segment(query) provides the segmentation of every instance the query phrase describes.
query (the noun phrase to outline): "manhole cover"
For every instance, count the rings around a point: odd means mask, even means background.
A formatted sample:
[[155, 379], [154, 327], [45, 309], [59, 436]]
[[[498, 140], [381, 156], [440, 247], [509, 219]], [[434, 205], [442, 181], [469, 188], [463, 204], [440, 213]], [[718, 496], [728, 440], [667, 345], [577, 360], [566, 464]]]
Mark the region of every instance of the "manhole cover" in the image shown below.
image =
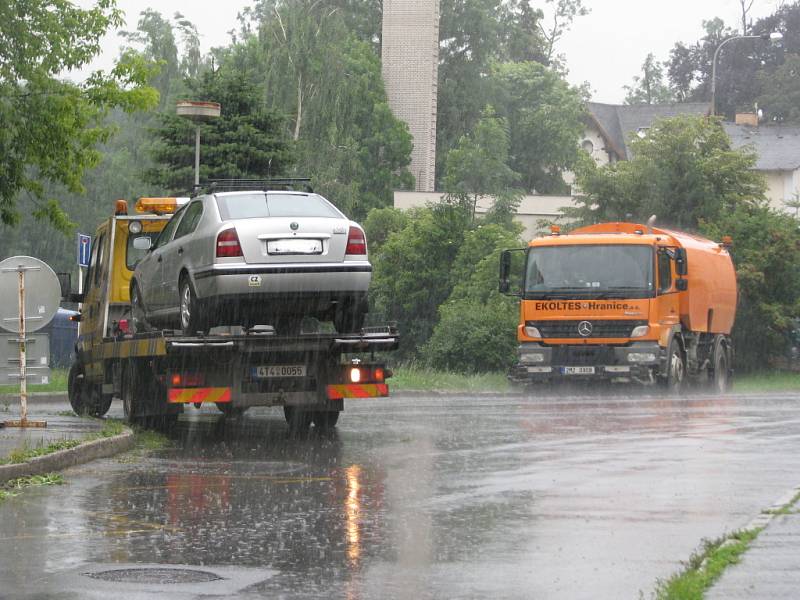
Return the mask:
[[105, 581], [127, 583], [162, 584], [203, 583], [221, 580], [222, 578], [211, 572], [188, 569], [166, 568], [123, 568], [85, 574], [92, 578]]

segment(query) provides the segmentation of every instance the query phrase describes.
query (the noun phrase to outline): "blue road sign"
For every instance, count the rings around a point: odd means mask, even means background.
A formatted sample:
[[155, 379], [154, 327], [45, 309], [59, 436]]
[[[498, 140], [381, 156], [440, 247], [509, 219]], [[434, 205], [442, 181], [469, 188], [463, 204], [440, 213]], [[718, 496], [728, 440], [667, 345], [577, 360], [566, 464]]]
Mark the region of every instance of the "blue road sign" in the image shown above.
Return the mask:
[[79, 267], [89, 267], [91, 244], [91, 236], [78, 233], [77, 238], [77, 259]]

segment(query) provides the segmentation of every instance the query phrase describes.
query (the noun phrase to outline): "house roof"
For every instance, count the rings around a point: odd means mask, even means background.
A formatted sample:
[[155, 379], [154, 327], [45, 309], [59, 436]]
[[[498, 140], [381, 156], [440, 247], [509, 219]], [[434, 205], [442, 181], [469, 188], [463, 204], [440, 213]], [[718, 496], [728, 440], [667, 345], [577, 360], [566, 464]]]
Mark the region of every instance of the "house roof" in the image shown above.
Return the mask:
[[800, 167], [800, 126], [782, 125], [761, 125], [757, 127], [726, 122], [723, 127], [731, 139], [734, 148], [752, 146], [757, 156], [756, 169], [767, 171], [794, 170]]
[[639, 130], [651, 127], [653, 123], [659, 119], [675, 117], [681, 115], [708, 115], [709, 107], [708, 103], [679, 103], [644, 105], [618, 105], [588, 102], [587, 109], [590, 119], [599, 129], [606, 142], [619, 159], [628, 160], [631, 154], [629, 146], [630, 136], [636, 134]]

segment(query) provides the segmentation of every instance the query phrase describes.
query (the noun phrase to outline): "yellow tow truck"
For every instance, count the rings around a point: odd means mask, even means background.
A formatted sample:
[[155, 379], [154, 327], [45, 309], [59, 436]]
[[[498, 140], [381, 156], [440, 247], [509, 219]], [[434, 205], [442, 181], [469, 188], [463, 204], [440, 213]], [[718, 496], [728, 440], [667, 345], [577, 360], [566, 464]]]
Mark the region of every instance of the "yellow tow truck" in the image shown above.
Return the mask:
[[307, 333], [281, 338], [271, 327], [235, 328], [216, 328], [207, 335], [189, 336], [173, 330], [131, 333], [130, 281], [137, 261], [145, 254], [181, 203], [180, 198], [140, 198], [132, 215], [125, 200], [116, 201], [112, 215], [98, 226], [92, 242], [89, 264], [78, 293], [72, 293], [70, 278], [64, 278], [63, 291], [65, 299], [80, 303], [79, 328], [75, 356], [68, 378], [68, 396], [74, 412], [101, 417], [108, 411], [114, 398], [121, 398], [126, 421], [151, 426], [168, 426], [175, 423], [187, 404], [213, 403], [227, 417], [237, 417], [253, 406], [282, 406], [287, 423], [293, 429], [307, 429], [312, 423], [321, 429], [335, 426], [345, 398], [384, 397], [390, 395], [386, 381], [392, 373], [384, 364], [373, 359], [375, 351], [388, 352], [398, 348], [399, 334], [394, 326], [365, 328], [355, 334]]

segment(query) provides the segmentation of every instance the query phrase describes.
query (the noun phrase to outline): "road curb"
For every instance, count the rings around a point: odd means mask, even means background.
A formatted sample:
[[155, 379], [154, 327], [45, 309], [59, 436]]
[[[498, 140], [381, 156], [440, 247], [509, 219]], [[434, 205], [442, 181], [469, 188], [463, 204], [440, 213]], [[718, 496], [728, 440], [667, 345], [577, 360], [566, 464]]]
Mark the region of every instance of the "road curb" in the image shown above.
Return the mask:
[[134, 435], [131, 430], [112, 437], [96, 439], [82, 443], [78, 446], [31, 459], [25, 463], [0, 465], [0, 484], [12, 479], [35, 475], [40, 475], [65, 469], [69, 467], [89, 462], [101, 458], [106, 458], [131, 449], [134, 445]]
[[521, 398], [526, 397], [526, 394], [521, 392], [503, 392], [481, 391], [471, 391], [467, 390], [457, 391], [437, 391], [433, 390], [429, 391], [415, 390], [390, 391], [390, 397], [401, 398], [430, 397], [461, 397], [465, 396], [486, 397], [494, 397]]

